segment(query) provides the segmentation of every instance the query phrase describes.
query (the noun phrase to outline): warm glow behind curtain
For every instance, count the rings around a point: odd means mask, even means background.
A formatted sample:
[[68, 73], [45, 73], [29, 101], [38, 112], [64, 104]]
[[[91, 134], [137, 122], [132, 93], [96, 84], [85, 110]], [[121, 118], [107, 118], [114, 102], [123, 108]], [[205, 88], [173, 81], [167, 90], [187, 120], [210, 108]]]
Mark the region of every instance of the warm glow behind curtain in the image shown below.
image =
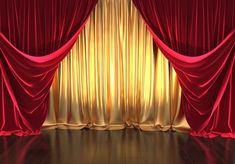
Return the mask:
[[97, 5], [86, 25], [70, 53], [60, 65], [57, 76], [55, 77], [53, 86], [50, 93], [50, 108], [47, 119], [44, 124], [45, 127], [74, 128], [81, 129], [79, 128], [88, 127], [98, 129], [121, 129], [127, 126], [134, 126], [146, 130], [166, 130], [170, 129], [179, 130], [185, 130], [189, 129], [183, 113], [179, 111], [181, 90], [177, 81], [175, 72], [161, 53], [153, 44], [152, 37], [134, 6], [130, 0], [100, 0]]

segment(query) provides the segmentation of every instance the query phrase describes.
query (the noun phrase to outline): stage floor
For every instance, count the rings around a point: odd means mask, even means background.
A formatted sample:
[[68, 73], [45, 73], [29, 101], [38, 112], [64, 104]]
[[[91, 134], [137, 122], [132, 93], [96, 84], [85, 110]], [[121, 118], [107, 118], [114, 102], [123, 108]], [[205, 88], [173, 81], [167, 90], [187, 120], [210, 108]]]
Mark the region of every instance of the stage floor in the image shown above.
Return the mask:
[[82, 130], [58, 130], [43, 130], [41, 135], [37, 136], [23, 137], [9, 136], [11, 137], [0, 137], [0, 164], [23, 164], [27, 163], [32, 164], [81, 164], [98, 163], [96, 164], [117, 163], [136, 164], [141, 163], [148, 164], [155, 163], [163, 164], [202, 163], [207, 163], [211, 164], [218, 163], [235, 163], [235, 139], [226, 139], [218, 137], [211, 139], [190, 136], [184, 133], [170, 132], [146, 132], [135, 129], [130, 129], [114, 131], [100, 131], [84, 129]]

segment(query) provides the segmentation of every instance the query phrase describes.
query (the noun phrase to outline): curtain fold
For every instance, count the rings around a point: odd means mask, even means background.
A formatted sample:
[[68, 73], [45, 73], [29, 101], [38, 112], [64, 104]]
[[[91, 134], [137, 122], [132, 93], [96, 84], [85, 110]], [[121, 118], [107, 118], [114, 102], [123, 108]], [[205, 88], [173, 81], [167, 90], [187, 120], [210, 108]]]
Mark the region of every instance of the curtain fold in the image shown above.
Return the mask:
[[78, 36], [84, 26], [87, 19], [97, 0], [91, 0], [53, 1], [55, 0], [47, 1], [23, 1], [11, 0], [7, 1], [1, 0], [0, 3], [0, 92], [1, 96], [0, 101], [0, 135], [9, 135], [13, 134], [21, 136], [38, 134], [47, 114], [48, 106], [49, 91], [54, 75], [59, 63], [68, 53]]
[[98, 2], [85, 27], [69, 54], [62, 62], [53, 83], [50, 94], [50, 109], [44, 124], [44, 128], [73, 128], [78, 129], [86, 127], [97, 129], [121, 129], [125, 127], [132, 126], [146, 130], [167, 130], [171, 129], [181, 131], [187, 131], [189, 127], [185, 119], [184, 113], [179, 110], [181, 90], [178, 83], [175, 72], [167, 60], [153, 43], [152, 38], [138, 12], [135, 8], [131, 0], [103, 0]]
[[180, 0], [173, 1], [169, 0], [157, 0], [159, 1], [149, 0], [144, 1], [138, 0], [133, 0], [134, 4], [140, 12], [157, 45], [172, 64], [176, 71], [182, 90], [182, 95], [181, 108], [185, 113], [187, 120], [192, 129], [191, 135], [213, 137], [220, 135], [223, 137], [235, 137], [235, 123], [234, 118], [235, 100], [235, 83], [234, 79], [235, 75], [235, 68], [234, 64], [235, 58], [235, 2], [231, 0], [188, 1]]

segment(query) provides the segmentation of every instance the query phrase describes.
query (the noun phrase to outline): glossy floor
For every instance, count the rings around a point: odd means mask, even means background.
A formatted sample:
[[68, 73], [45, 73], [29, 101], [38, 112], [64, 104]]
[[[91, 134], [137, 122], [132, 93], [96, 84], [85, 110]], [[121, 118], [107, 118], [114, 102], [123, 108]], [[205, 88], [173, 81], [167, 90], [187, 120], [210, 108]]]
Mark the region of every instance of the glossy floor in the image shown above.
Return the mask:
[[6, 137], [0, 137], [0, 164], [23, 164], [27, 163], [34, 164], [40, 163], [65, 164], [71, 164], [82, 163], [86, 164], [93, 163], [103, 164], [110, 163], [119, 163], [134, 164], [142, 163], [146, 164], [157, 163], [161, 164], [204, 163], [214, 164], [215, 163], [235, 163], [235, 139], [226, 139], [218, 137], [213, 139], [209, 139], [196, 137], [192, 137], [187, 134], [172, 132], [145, 132], [134, 129], [129, 129], [117, 131], [101, 131], [89, 130], [83, 129], [85, 130], [43, 130], [42, 135], [27, 137], [18, 137], [14, 136]]

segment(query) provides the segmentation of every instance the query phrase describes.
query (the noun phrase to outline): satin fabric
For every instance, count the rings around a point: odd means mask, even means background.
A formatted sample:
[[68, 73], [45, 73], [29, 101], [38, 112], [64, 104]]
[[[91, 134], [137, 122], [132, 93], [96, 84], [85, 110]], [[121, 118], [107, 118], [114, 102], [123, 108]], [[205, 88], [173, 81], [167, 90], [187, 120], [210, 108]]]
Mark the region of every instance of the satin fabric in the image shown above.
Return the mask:
[[161, 130], [165, 131], [171, 129], [184, 131], [190, 129], [181, 110], [179, 111], [181, 90], [178, 83], [175, 72], [166, 59], [153, 43], [152, 38], [138, 12], [135, 8], [131, 0], [102, 0], [97, 3], [96, 7], [74, 45], [68, 56], [64, 59], [59, 68], [58, 75], [55, 79], [50, 94], [50, 108], [43, 128], [67, 128], [78, 129], [86, 127], [99, 130], [104, 129], [121, 129], [132, 126], [150, 131], [157, 130]]
[[21, 1], [11, 0], [7, 1], [1, 0], [0, 3], [0, 95], [0, 135], [9, 135], [13, 134], [21, 136], [38, 134], [47, 114], [48, 108], [49, 89], [53, 80], [54, 74], [60, 62], [68, 53], [78, 36], [84, 26], [87, 19], [91, 11], [94, 7], [97, 1], [95, 0], [89, 0], [85, 1], [81, 0], [65, 1], [67, 0], [57, 1], [26, 1]]
[[223, 137], [235, 137], [235, 100], [235, 68], [234, 64], [235, 58], [235, 2], [232, 0], [186, 1], [178, 0], [174, 1], [168, 0], [157, 0], [159, 1], [149, 0], [144, 1], [138, 0], [132, 0], [140, 12], [157, 45], [175, 68], [182, 90], [182, 97], [181, 108], [185, 113], [188, 122], [192, 129], [191, 135], [200, 136], [213, 137], [220, 135]]

